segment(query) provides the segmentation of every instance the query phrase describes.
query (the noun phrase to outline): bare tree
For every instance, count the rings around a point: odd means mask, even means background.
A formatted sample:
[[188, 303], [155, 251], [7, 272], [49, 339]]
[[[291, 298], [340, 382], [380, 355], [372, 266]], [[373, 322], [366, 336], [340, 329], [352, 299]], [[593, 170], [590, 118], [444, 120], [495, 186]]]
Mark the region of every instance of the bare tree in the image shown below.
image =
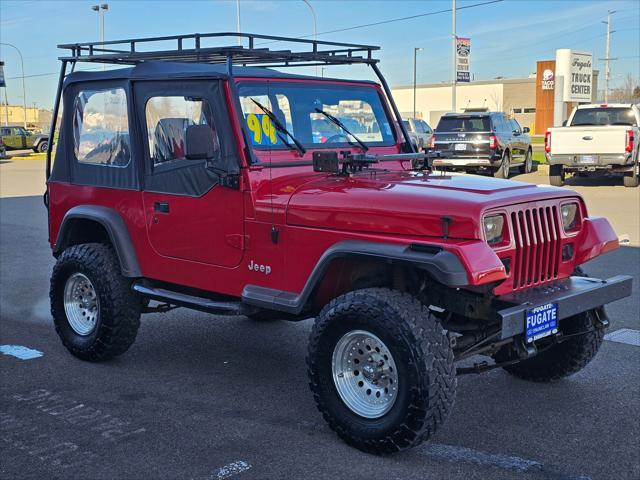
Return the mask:
[[612, 90], [610, 97], [612, 102], [621, 103], [636, 103], [640, 102], [640, 86], [637, 79], [629, 73], [625, 78], [621, 86]]

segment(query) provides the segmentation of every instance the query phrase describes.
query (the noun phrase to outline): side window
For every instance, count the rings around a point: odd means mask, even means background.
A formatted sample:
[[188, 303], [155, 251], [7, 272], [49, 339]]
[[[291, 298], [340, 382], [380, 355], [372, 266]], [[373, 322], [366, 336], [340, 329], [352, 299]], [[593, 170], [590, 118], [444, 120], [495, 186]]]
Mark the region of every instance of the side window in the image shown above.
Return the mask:
[[145, 115], [148, 135], [149, 153], [154, 167], [186, 159], [186, 149], [185, 141], [187, 128], [192, 125], [209, 125], [214, 141], [215, 151], [213, 162], [220, 158], [220, 145], [216, 129], [214, 124], [212, 111], [209, 103], [201, 98], [180, 96], [155, 96], [148, 100], [145, 107]]
[[75, 157], [79, 163], [116, 167], [125, 167], [130, 163], [131, 153], [128, 126], [127, 97], [123, 88], [95, 90], [83, 90], [79, 92], [74, 101], [73, 114], [73, 132]]
[[521, 130], [521, 128], [517, 121], [515, 119], [511, 119], [511, 124], [513, 131], [520, 133], [522, 133]]

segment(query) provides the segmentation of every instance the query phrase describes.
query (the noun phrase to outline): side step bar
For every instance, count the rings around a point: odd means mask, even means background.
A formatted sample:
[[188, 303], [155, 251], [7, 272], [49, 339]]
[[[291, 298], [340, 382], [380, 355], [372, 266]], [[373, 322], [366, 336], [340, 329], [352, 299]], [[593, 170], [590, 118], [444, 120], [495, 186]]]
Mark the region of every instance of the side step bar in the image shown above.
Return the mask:
[[173, 291], [162, 288], [157, 288], [141, 282], [137, 282], [132, 285], [132, 290], [142, 295], [151, 299], [210, 313], [229, 315], [243, 315], [245, 309], [240, 301], [235, 302], [231, 301], [226, 302], [214, 300]]

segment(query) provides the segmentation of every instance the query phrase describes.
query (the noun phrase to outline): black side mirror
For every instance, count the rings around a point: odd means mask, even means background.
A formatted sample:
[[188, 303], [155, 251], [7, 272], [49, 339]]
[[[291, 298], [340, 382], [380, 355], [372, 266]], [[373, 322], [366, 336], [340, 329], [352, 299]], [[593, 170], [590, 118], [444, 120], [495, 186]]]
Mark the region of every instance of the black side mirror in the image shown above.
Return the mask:
[[530, 132], [530, 128], [528, 127], [523, 127], [522, 132], [525, 133], [525, 134]]
[[210, 159], [215, 156], [215, 147], [213, 133], [210, 126], [206, 125], [191, 125], [187, 127], [185, 137], [186, 151], [185, 158], [189, 160], [201, 160]]

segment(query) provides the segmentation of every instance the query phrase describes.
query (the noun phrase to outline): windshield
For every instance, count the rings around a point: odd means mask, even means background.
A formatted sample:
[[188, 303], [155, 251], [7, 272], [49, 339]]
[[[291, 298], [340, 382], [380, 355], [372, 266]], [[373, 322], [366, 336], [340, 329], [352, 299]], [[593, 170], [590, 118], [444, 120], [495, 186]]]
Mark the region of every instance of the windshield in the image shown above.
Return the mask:
[[577, 109], [570, 126], [599, 126], [614, 125], [637, 126], [634, 113], [631, 108], [623, 107], [597, 107], [593, 108]]
[[442, 116], [436, 128], [436, 132], [487, 132], [491, 131], [490, 118], [486, 116], [482, 117], [475, 116], [459, 117]]
[[255, 103], [256, 101], [271, 111], [302, 145], [308, 148], [349, 146], [358, 141], [317, 110], [321, 110], [337, 118], [351, 133], [368, 146], [394, 145], [395, 140], [390, 121], [387, 117], [377, 91], [370, 87], [333, 84], [273, 82], [252, 82], [239, 84], [239, 95], [243, 114], [249, 133], [251, 143], [257, 148], [288, 148], [277, 133], [270, 119]]

